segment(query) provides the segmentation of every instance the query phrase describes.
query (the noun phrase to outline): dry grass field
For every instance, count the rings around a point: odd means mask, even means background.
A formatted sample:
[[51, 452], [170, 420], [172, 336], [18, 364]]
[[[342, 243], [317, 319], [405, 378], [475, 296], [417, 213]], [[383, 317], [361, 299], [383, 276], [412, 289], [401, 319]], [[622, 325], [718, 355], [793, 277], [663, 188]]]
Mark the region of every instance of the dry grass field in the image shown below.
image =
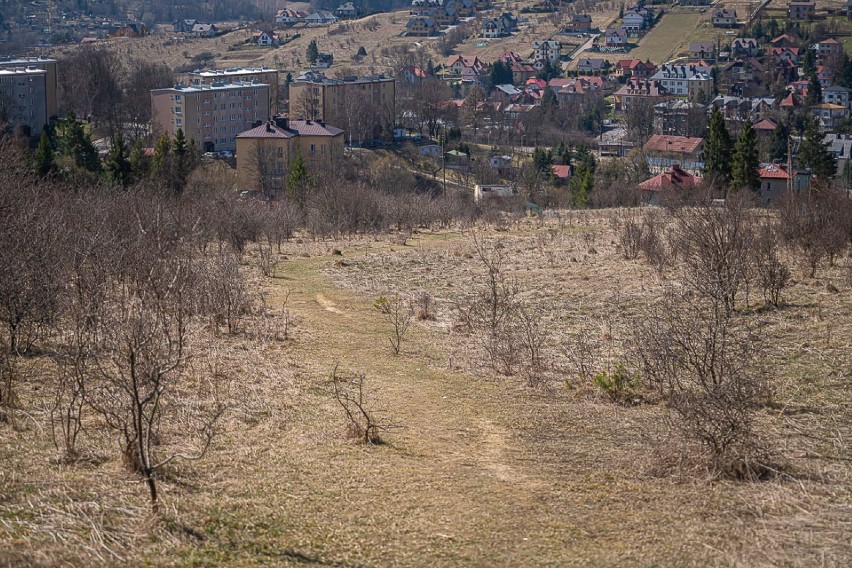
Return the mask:
[[[170, 469], [162, 484], [161, 518], [151, 518], [142, 484], [115, 459], [114, 441], [97, 437], [95, 428], [84, 439], [92, 459], [76, 465], [58, 464], [44, 428], [47, 401], [38, 358], [32, 362], [23, 398], [27, 412], [0, 430], [0, 566], [114, 565], [534, 566], [848, 566], [852, 558], [851, 420], [852, 258], [820, 268], [816, 279], [797, 277], [782, 309], [754, 312], [763, 320], [761, 357], [770, 368], [776, 404], [761, 411], [760, 424], [783, 457], [786, 474], [764, 483], [717, 481], [697, 473], [661, 473], [658, 452], [664, 408], [650, 404], [626, 407], [613, 404], [594, 386], [572, 373], [564, 355], [579, 332], [601, 347], [601, 366], [616, 360], [631, 317], [660, 294], [664, 284], [643, 260], [623, 260], [606, 211], [562, 213], [559, 219], [524, 219], [491, 227], [421, 232], [408, 238], [366, 237], [334, 242], [291, 241], [283, 247], [274, 278], [261, 277], [253, 251], [244, 258], [255, 285], [272, 308], [286, 304], [295, 321], [290, 340], [275, 340], [257, 317], [250, 318], [241, 334], [210, 338], [232, 383], [231, 404], [221, 436], [206, 459]], [[549, 381], [535, 389], [518, 377], [490, 374], [469, 338], [455, 329], [454, 304], [469, 288], [481, 285], [483, 270], [473, 251], [475, 238], [505, 247], [508, 273], [519, 282], [524, 300], [547, 311]], [[337, 365], [367, 374], [368, 406], [398, 428], [385, 432], [383, 445], [362, 446], [344, 437], [344, 415], [331, 394], [330, 372]], [[424, 290], [434, 295], [436, 321], [416, 322], [397, 357], [390, 353], [388, 325], [372, 305], [380, 294], [416, 295]]]

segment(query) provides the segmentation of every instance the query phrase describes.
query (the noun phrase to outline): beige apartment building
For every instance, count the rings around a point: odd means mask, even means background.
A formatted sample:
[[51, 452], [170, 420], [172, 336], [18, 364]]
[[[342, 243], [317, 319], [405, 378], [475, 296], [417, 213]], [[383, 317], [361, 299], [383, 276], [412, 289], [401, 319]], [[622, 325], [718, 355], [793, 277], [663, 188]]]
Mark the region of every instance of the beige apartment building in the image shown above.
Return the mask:
[[180, 127], [188, 139], [194, 139], [201, 149], [206, 152], [228, 150], [233, 152], [236, 148], [236, 136], [259, 121], [267, 121], [270, 116], [270, 86], [264, 83], [237, 81], [233, 82], [216, 81], [208, 85], [202, 84], [191, 86], [180, 84], [172, 88], [151, 90], [152, 118], [155, 132], [164, 132], [173, 136]]
[[354, 120], [361, 121], [365, 114], [369, 114], [373, 131], [383, 126], [385, 122], [392, 122], [395, 115], [395, 79], [382, 75], [366, 77], [345, 77], [341, 79], [329, 79], [322, 72], [310, 71], [302, 73], [289, 87], [289, 117], [314, 121], [320, 120], [347, 130], [353, 127]]
[[11, 125], [21, 128], [26, 135], [34, 138], [39, 136], [50, 118], [47, 112], [46, 82], [47, 72], [43, 69], [39, 69], [31, 67], [0, 67], [0, 109]]
[[204, 85], [209, 85], [215, 82], [234, 82], [238, 81], [249, 82], [255, 81], [270, 85], [270, 116], [278, 113], [279, 99], [279, 70], [265, 67], [257, 68], [230, 68], [219, 70], [214, 69], [208, 70], [198, 70], [191, 72], [187, 75], [187, 83], [193, 86]]
[[17, 68], [28, 68], [41, 69], [46, 72], [45, 79], [45, 106], [48, 120], [54, 117], [58, 117], [59, 82], [58, 71], [58, 62], [54, 59], [38, 57], [0, 57], [0, 69]]

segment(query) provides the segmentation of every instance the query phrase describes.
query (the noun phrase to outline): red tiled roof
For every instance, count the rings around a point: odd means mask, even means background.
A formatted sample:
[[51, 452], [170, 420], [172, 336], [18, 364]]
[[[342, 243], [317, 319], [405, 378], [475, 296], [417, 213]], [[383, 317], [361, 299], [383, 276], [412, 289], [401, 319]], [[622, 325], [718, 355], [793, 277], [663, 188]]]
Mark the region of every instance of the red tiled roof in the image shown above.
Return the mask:
[[571, 165], [553, 165], [551, 166], [554, 176], [560, 179], [568, 179], [570, 176]]
[[769, 119], [764, 119], [753, 125], [753, 129], [757, 130], [772, 131], [776, 128], [777, 124]]
[[703, 143], [703, 138], [666, 135], [655, 134], [648, 140], [644, 146], [644, 151], [673, 152], [691, 154], [697, 151]]
[[334, 136], [344, 133], [341, 129], [315, 121], [293, 120], [289, 120], [286, 129], [279, 126], [274, 122], [270, 121], [238, 134], [236, 138], [247, 138], [286, 139], [298, 136]]
[[702, 183], [702, 178], [693, 175], [681, 169], [677, 165], [673, 165], [672, 167], [660, 174], [643, 182], [637, 186], [641, 189], [651, 191], [660, 191], [673, 188], [678, 189], [690, 189]]
[[765, 179], [788, 179], [789, 176], [785, 167], [780, 165], [763, 163], [758, 170], [760, 178]]
[[236, 138], [262, 138], [269, 139], [276, 138], [285, 139], [294, 137], [295, 134], [287, 131], [271, 122], [267, 122], [258, 126], [237, 134]]
[[296, 131], [298, 135], [307, 136], [335, 136], [343, 133], [343, 130], [326, 124], [315, 121], [294, 120], [290, 120], [288, 125], [290, 130]]

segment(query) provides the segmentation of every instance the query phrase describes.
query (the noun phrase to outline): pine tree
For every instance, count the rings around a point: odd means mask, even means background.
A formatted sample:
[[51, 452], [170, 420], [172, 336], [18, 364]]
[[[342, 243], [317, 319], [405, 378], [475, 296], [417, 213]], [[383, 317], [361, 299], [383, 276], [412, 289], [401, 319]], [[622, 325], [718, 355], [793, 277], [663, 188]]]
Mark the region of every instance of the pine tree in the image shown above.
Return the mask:
[[61, 155], [72, 158], [76, 166], [92, 172], [99, 172], [101, 168], [100, 158], [92, 142], [90, 134], [86, 132], [83, 123], [71, 113], [68, 117], [62, 119], [57, 127], [57, 144]]
[[807, 125], [804, 132], [803, 139], [799, 148], [798, 159], [800, 166], [807, 168], [817, 177], [825, 179], [833, 177], [836, 173], [837, 167], [836, 159], [834, 155], [829, 149], [827, 144], [823, 143], [823, 136], [818, 127], [816, 120], [810, 120]]
[[42, 176], [47, 176], [52, 172], [54, 165], [54, 152], [48, 132], [44, 130], [41, 135], [38, 146], [35, 153], [35, 164], [38, 174]]
[[304, 190], [309, 181], [309, 177], [305, 163], [300, 152], [297, 150], [296, 155], [289, 168], [287, 183], [287, 189], [291, 198], [300, 203], [304, 203]]
[[170, 172], [171, 152], [171, 143], [167, 133], [163, 133], [158, 140], [155, 146], [153, 158], [151, 166], [151, 173], [152, 177], [167, 178]]
[[582, 164], [577, 166], [575, 174], [569, 183], [569, 187], [571, 194], [572, 206], [576, 208], [581, 208], [585, 207], [588, 201], [588, 197], [594, 186], [594, 180], [593, 173], [584, 165]]
[[750, 120], [746, 120], [741, 133], [736, 143], [732, 160], [732, 185], [736, 188], [742, 188], [746, 187], [756, 190], [760, 188], [760, 178], [757, 169], [760, 167], [756, 135]]
[[310, 64], [315, 64], [318, 58], [319, 54], [317, 43], [315, 39], [308, 44], [306, 51], [306, 56]]
[[788, 147], [789, 130], [783, 122], [779, 122], [773, 131], [770, 143], [769, 159], [774, 161], [776, 160], [781, 161], [786, 163], [787, 159]]
[[820, 104], [822, 101], [822, 87], [815, 71], [810, 77], [808, 88], [806, 103], [809, 106]]
[[172, 153], [173, 157], [172, 164], [171, 181], [173, 190], [178, 193], [182, 191], [186, 183], [188, 175], [190, 171], [189, 162], [189, 155], [188, 144], [182, 128], [177, 129], [172, 146]]
[[708, 135], [704, 147], [704, 174], [711, 182], [721, 184], [726, 186], [730, 180], [731, 140], [725, 124], [723, 115], [718, 108], [714, 108], [711, 116]]
[[130, 183], [132, 168], [127, 156], [127, 150], [123, 138], [122, 131], [117, 131], [112, 140], [112, 144], [108, 159], [105, 165], [105, 171], [107, 178], [114, 183], [126, 186]]
[[814, 50], [809, 47], [806, 47], [804, 56], [802, 60], [802, 68], [804, 76], [811, 76], [815, 74], [817, 69], [816, 65], [816, 61], [815, 57]]
[[131, 151], [129, 161], [130, 159], [131, 171], [133, 176], [136, 180], [147, 178], [151, 172], [151, 159], [145, 152], [145, 148], [141, 139], [137, 139]]

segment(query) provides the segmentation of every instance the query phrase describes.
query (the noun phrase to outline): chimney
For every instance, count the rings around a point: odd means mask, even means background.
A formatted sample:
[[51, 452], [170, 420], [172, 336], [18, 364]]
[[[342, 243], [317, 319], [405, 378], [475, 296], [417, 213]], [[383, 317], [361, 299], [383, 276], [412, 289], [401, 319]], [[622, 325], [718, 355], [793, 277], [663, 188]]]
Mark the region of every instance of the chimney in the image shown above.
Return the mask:
[[278, 114], [273, 117], [275, 124], [280, 128], [285, 130], [289, 128], [288, 117], [283, 115]]
[[266, 124], [266, 132], [272, 133], [274, 130], [272, 121], [268, 121]]

